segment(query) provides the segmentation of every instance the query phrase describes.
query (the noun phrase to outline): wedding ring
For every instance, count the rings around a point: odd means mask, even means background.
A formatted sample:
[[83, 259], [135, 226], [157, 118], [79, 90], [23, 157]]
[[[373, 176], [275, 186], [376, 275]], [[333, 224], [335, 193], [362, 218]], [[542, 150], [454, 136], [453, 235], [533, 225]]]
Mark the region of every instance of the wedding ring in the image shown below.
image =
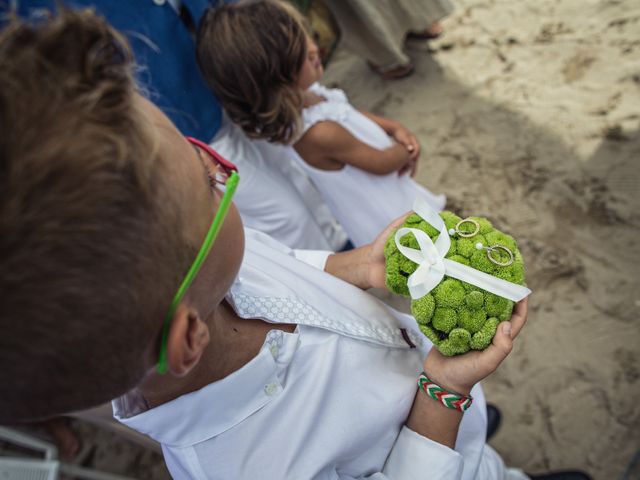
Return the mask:
[[[458, 235], [462, 237], [472, 237], [476, 235], [480, 230], [480, 226], [478, 222], [470, 218], [459, 221], [456, 225], [455, 230]], [[471, 232], [465, 232], [460, 229], [461, 225], [466, 223], [470, 223], [474, 225], [475, 229]]]
[[[500, 245], [495, 245], [487, 248], [487, 255], [489, 260], [496, 265], [504, 267], [509, 266], [514, 263], [514, 256], [510, 249], [504, 246]], [[504, 252], [508, 255], [509, 259], [505, 261], [501, 261], [493, 257], [494, 252], [498, 252], [500, 251]]]

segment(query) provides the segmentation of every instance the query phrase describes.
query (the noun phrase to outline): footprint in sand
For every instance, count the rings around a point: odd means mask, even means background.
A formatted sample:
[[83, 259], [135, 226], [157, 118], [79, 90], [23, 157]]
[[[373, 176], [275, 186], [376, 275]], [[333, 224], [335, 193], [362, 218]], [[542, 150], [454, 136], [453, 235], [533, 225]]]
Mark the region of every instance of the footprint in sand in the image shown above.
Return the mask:
[[586, 289], [586, 280], [584, 276], [584, 265], [582, 260], [573, 252], [564, 248], [560, 245], [553, 245], [548, 242], [542, 242], [535, 239], [529, 239], [524, 243], [529, 252], [527, 261], [529, 278], [537, 285], [549, 285], [556, 280], [561, 279], [569, 279], [576, 282], [581, 288]]
[[[622, 374], [621, 377], [628, 383], [632, 384], [637, 382], [640, 378], [640, 372], [637, 353], [633, 351], [622, 348], [617, 348], [614, 353], [614, 359], [618, 366], [618, 372]], [[619, 382], [622, 379], [618, 378]]]
[[579, 52], [565, 61], [562, 69], [562, 73], [566, 82], [569, 83], [573, 82], [582, 78], [596, 60], [596, 58], [584, 52]]

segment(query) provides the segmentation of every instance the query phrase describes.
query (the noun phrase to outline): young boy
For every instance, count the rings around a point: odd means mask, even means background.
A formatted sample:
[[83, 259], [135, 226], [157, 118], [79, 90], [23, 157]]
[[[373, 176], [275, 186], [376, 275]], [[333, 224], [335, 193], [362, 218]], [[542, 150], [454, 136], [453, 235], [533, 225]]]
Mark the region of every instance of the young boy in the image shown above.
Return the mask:
[[[33, 420], [93, 406], [113, 398], [116, 418], [162, 443], [168, 467], [175, 478], [379, 478], [527, 478], [519, 472], [505, 469], [498, 455], [485, 444], [484, 400], [477, 383], [496, 369], [512, 349], [512, 341], [526, 321], [526, 301], [518, 305], [511, 322], [504, 322], [488, 350], [446, 359], [428, 345], [412, 328], [413, 321], [393, 312], [361, 290], [384, 285], [383, 243], [393, 224], [372, 244], [343, 254], [291, 250], [257, 232], [245, 231], [233, 205], [222, 219], [225, 201], [216, 180], [233, 175], [233, 167], [197, 142], [185, 140], [157, 108], [137, 94], [131, 77], [132, 61], [124, 39], [88, 11], [65, 13], [36, 27], [15, 22], [0, 34], [0, 128], [0, 234], [2, 311], [0, 345], [0, 423]], [[475, 394], [475, 404], [464, 414], [418, 391], [416, 381], [422, 370], [437, 384], [460, 399]], [[210, 253], [204, 248], [215, 234], [210, 225], [222, 224]]]

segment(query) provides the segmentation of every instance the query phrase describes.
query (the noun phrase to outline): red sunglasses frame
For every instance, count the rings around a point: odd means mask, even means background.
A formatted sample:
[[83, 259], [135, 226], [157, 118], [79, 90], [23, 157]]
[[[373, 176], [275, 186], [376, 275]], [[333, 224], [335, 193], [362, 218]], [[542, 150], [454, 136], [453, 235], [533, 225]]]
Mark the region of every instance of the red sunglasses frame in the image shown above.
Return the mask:
[[237, 167], [231, 162], [214, 150], [206, 143], [193, 137], [188, 137], [187, 135], [186, 139], [192, 144], [197, 146], [202, 149], [208, 154], [224, 169], [227, 176], [230, 176], [232, 172], [238, 172]]

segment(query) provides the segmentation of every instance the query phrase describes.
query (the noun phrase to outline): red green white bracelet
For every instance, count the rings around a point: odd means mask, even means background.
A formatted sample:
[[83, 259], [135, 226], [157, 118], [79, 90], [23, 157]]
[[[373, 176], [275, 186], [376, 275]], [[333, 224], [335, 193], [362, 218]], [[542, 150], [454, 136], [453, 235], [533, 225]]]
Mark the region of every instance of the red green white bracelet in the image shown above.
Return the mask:
[[431, 398], [442, 403], [445, 407], [458, 410], [462, 412], [466, 411], [471, 406], [473, 401], [472, 397], [448, 391], [431, 381], [425, 372], [422, 372], [418, 380], [418, 387], [422, 390]]

